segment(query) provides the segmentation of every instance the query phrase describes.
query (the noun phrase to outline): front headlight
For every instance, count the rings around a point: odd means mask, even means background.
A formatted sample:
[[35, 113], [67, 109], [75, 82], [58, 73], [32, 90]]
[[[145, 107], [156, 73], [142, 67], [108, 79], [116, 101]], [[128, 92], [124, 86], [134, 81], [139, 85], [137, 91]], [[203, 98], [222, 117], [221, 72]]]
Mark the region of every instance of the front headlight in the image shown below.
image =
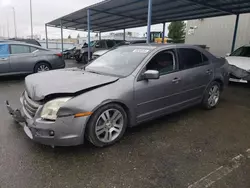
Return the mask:
[[63, 98], [58, 98], [50, 101], [45, 104], [42, 110], [41, 114], [41, 118], [49, 120], [56, 120], [57, 116], [57, 113], [61, 106], [66, 102], [72, 98], [70, 97], [65, 97]]

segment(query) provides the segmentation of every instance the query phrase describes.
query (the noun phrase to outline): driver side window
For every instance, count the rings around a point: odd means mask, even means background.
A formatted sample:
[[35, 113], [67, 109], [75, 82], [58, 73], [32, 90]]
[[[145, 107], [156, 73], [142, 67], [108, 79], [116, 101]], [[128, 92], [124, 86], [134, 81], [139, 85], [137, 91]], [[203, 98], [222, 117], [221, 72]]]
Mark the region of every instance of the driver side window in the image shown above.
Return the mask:
[[159, 71], [160, 75], [164, 75], [174, 71], [176, 67], [175, 55], [173, 54], [175, 54], [173, 50], [167, 50], [160, 52], [153, 57], [147, 65], [146, 68], [146, 70], [155, 70]]

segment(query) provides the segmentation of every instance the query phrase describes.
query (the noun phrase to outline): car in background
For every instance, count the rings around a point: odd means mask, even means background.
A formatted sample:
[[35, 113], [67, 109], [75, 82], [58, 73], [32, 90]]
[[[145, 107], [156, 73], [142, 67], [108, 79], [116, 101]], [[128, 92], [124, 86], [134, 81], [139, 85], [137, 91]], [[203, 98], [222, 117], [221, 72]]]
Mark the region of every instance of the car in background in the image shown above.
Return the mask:
[[51, 71], [28, 76], [25, 80], [25, 91], [21, 96], [22, 109], [15, 111], [7, 100], [6, 103], [9, 112], [17, 122], [24, 125], [24, 130], [28, 137], [33, 140], [40, 143], [53, 146], [70, 146], [82, 144], [86, 137], [94, 146], [101, 147], [111, 145], [120, 140], [128, 126], [134, 126], [167, 114], [175, 112], [194, 105], [201, 105], [207, 109], [215, 108], [219, 102], [221, 94], [228, 81], [227, 61], [224, 59], [217, 58], [205, 50], [196, 46], [186, 45], [180, 45], [139, 44], [133, 45], [122, 46], [106, 53], [95, 60], [84, 68], [75, 68]]
[[93, 53], [92, 58], [92, 60], [97, 58], [99, 57], [110, 50], [114, 49], [120, 46], [135, 44], [141, 44], [146, 43], [146, 40], [135, 40], [131, 41], [123, 41], [119, 43], [112, 48], [111, 49], [99, 50]]
[[72, 59], [70, 58], [74, 57], [76, 49], [76, 47], [72, 47], [63, 51], [63, 55], [64, 59]]
[[62, 57], [62, 54], [57, 52], [48, 50], [36, 45], [13, 41], [0, 41], [0, 76], [5, 75], [26, 74], [47, 71], [54, 69], [59, 69], [65, 67], [65, 62]]
[[226, 58], [229, 64], [233, 66], [234, 68], [230, 75], [230, 81], [237, 82], [246, 83], [250, 84], [250, 45], [246, 45], [239, 48], [230, 54], [229, 55], [228, 53]]
[[[122, 40], [95, 40], [90, 42], [91, 56], [92, 58], [92, 54], [97, 51], [102, 50], [107, 50], [112, 48], [116, 45], [124, 41]], [[81, 48], [80, 58], [76, 58], [77, 62], [82, 62], [86, 64], [88, 61], [88, 44], [84, 44], [86, 45], [83, 45], [82, 50]]]

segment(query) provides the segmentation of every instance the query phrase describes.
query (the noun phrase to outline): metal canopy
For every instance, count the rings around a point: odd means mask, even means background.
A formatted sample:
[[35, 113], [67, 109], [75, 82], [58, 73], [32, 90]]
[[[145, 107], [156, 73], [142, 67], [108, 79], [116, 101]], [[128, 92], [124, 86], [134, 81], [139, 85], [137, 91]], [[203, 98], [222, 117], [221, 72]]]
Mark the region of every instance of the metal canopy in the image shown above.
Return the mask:
[[[87, 15], [88, 8], [92, 11], [90, 12], [91, 30], [93, 32], [107, 32], [112, 31], [143, 26], [147, 26], [148, 14], [148, 0], [107, 0], [102, 2], [85, 8], [47, 23], [47, 26], [56, 27], [61, 27], [61, 23], [64, 29], [81, 30], [86, 31], [88, 30]], [[152, 0], [152, 24], [156, 24], [175, 21], [197, 19], [220, 16], [235, 14], [236, 15], [243, 13], [250, 13], [250, 0]]]

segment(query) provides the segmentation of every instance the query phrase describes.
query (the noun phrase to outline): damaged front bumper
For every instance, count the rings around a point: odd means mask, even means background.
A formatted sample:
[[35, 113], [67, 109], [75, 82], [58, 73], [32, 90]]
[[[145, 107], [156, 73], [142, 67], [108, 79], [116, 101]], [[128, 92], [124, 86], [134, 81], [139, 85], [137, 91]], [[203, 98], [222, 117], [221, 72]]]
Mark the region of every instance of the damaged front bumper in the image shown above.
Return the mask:
[[45, 145], [56, 146], [73, 146], [83, 144], [84, 140], [84, 135], [86, 123], [87, 121], [87, 117], [74, 118], [74, 116], [63, 117], [59, 118], [55, 121], [47, 121], [35, 116], [34, 118], [30, 117], [23, 105], [21, 109], [13, 109], [8, 101], [6, 101], [6, 106], [9, 113], [13, 118], [17, 122], [23, 127], [24, 131], [29, 138], [34, 141]]
[[240, 68], [234, 65], [229, 65], [230, 81], [238, 82], [242, 83], [246, 83], [250, 82], [250, 72], [246, 70]]

